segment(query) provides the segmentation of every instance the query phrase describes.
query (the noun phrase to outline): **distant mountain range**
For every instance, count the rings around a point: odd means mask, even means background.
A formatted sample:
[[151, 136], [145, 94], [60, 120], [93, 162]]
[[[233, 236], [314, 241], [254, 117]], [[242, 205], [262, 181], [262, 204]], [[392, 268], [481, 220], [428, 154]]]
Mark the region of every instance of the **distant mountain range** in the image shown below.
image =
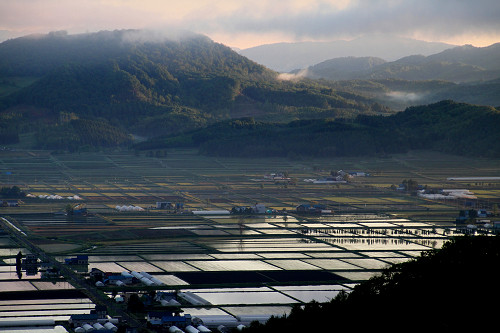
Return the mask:
[[359, 58], [353, 57], [331, 59], [309, 67], [303, 72], [303, 76], [311, 78], [321, 78], [331, 80], [345, 80], [362, 79], [366, 80], [389, 79], [416, 80], [442, 80], [454, 82], [466, 82], [492, 80], [500, 77], [500, 42], [487, 47], [474, 47], [470, 45], [452, 48], [439, 53], [428, 56], [418, 55], [407, 56], [392, 62], [387, 62], [380, 58], [368, 57]]
[[446, 99], [450, 99], [461, 102], [483, 105], [500, 106], [500, 42], [487, 47], [475, 47], [468, 45], [449, 49], [439, 53], [427, 56], [419, 55], [409, 56], [390, 62], [374, 57], [345, 57], [330, 59], [303, 69], [293, 71], [286, 75], [290, 78], [301, 79], [314, 79], [334, 89], [346, 91], [376, 99], [380, 103], [399, 110], [413, 105], [434, 103]]
[[426, 56], [438, 53], [455, 46], [450, 44], [434, 42], [426, 42], [413, 39], [394, 36], [380, 35], [369, 35], [349, 41], [314, 42], [280, 43], [263, 45], [241, 50], [240, 54], [245, 56], [254, 61], [279, 72], [287, 72], [308, 67], [330, 59], [344, 57], [375, 57], [384, 59], [386, 61], [393, 61], [403, 57], [417, 54]]

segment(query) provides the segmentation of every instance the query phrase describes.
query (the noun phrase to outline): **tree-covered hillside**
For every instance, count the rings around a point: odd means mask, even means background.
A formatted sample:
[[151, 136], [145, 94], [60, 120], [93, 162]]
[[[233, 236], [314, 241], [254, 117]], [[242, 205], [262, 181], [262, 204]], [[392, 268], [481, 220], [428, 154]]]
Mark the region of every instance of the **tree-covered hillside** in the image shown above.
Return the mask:
[[458, 237], [444, 244], [442, 249], [423, 252], [421, 256], [410, 261], [392, 266], [384, 270], [382, 274], [360, 284], [348, 295], [342, 294], [327, 304], [309, 303], [304, 308], [294, 307], [288, 318], [271, 318], [266, 325], [255, 325], [243, 331], [250, 333], [279, 332], [332, 332], [341, 331], [362, 332], [366, 331], [399, 332], [483, 332], [495, 330], [497, 326], [493, 305], [500, 295], [499, 290], [495, 285], [496, 270], [500, 262], [500, 236]]
[[365, 75], [369, 71], [376, 67], [386, 63], [386, 61], [380, 58], [372, 57], [342, 57], [328, 60], [308, 67], [305, 72], [293, 71], [297, 73], [302, 73], [307, 77], [316, 79], [320, 78], [332, 80], [337, 80], [352, 79], [356, 77]]
[[[215, 43], [206, 37], [190, 33], [179, 33], [175, 36], [136, 30], [121, 30], [77, 35], [68, 35], [62, 32], [13, 39], [0, 44], [0, 97], [0, 118], [4, 125], [0, 129], [0, 138], [2, 143], [15, 142], [21, 132], [37, 131], [38, 146], [58, 148], [56, 142], [64, 142], [64, 135], [47, 142], [46, 131], [57, 137], [65, 114], [71, 114], [73, 119], [89, 119], [100, 121], [123, 131], [149, 137], [182, 132], [206, 126], [217, 121], [247, 115], [283, 121], [299, 118], [316, 118], [372, 112], [370, 99], [350, 94], [339, 94], [334, 90], [309, 82], [294, 83], [278, 80], [277, 74], [239, 55], [226, 46]], [[38, 117], [44, 120], [35, 124], [30, 120]]]
[[403, 110], [410, 106], [435, 103], [444, 100], [452, 100], [458, 102], [480, 105], [500, 106], [500, 78], [495, 80], [461, 83], [454, 83], [449, 81], [435, 80], [428, 80], [412, 81], [396, 79], [364, 80], [332, 81], [321, 80], [322, 84], [336, 90], [341, 90], [355, 94], [361, 94], [379, 103], [387, 106], [395, 110]]
[[325, 119], [299, 120], [284, 124], [263, 122], [250, 118], [221, 122], [200, 130], [179, 136], [160, 138], [137, 145], [137, 149], [154, 149], [181, 146], [198, 147], [202, 153], [211, 155], [247, 157], [258, 156], [282, 156], [291, 158], [349, 156], [401, 153], [416, 149], [434, 150], [461, 155], [500, 157], [500, 130], [500, 110], [490, 107], [477, 106], [449, 101], [443, 101], [432, 105], [413, 107], [391, 116], [373, 116], [361, 115], [354, 119]]
[[215, 43], [205, 36], [187, 32], [163, 33], [140, 30], [114, 30], [87, 34], [69, 35], [64, 32], [57, 32], [46, 35], [33, 35], [6, 41], [0, 44], [0, 74], [7, 76], [43, 76], [67, 64], [91, 65], [101, 63], [113, 59], [119, 62], [125, 62], [129, 59], [134, 59], [136, 64], [143, 61], [164, 66], [175, 75], [187, 73], [201, 73], [211, 74], [226, 71], [228, 75], [262, 73], [266, 72], [265, 68], [240, 56], [223, 45]]

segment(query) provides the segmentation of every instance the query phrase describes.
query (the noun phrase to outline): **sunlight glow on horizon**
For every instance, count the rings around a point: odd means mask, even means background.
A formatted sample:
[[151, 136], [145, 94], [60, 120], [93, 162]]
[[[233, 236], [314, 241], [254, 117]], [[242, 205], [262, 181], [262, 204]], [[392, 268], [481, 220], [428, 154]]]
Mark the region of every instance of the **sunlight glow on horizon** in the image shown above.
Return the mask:
[[[284, 34], [252, 35], [237, 36], [222, 34], [209, 34], [207, 36], [216, 42], [232, 47], [240, 49], [245, 49], [268, 44], [281, 43], [312, 42], [326, 42], [342, 40], [349, 41], [363, 36], [358, 36], [350, 38], [338, 38], [329, 40], [325, 39], [303, 39], [299, 40]], [[486, 47], [496, 43], [500, 43], [500, 36], [486, 36], [482, 37], [474, 36], [463, 36], [447, 39], [434, 39], [422, 37], [416, 37], [409, 35], [411, 36], [400, 36], [428, 42], [440, 42], [458, 46], [469, 45], [477, 47]]]
[[139, 29], [167, 30], [172, 28], [191, 31], [206, 35], [216, 42], [242, 49], [267, 44], [285, 42], [351, 40], [371, 33], [392, 34], [430, 42], [441, 42], [457, 45], [471, 44], [479, 48], [500, 42], [500, 5], [496, 0], [478, 0], [474, 3], [465, 2], [425, 0], [416, 1], [393, 0], [389, 2], [365, 0], [256, 0], [250, 3], [231, 0], [195, 0], [180, 2], [169, 0], [87, 0], [74, 1], [44, 0], [18, 0], [14, 1], [0, 1], [0, 41], [30, 34], [64, 30], [71, 34], [108, 30]]
[[[210, 33], [196, 32], [205, 35], [217, 43], [223, 44], [229, 47], [243, 50], [249, 48], [268, 44], [281, 43], [312, 42], [326, 42], [342, 40], [349, 41], [362, 36], [363, 35], [349, 38], [316, 39], [308, 38], [298, 39], [289, 34], [281, 33], [264, 33], [260, 34], [252, 33], [241, 33], [237, 34], [214, 32], [216, 33]], [[500, 36], [490, 35], [481, 36], [473, 35], [458, 36], [454, 37], [439, 39], [426, 38], [426, 36], [418, 35], [401, 35], [401, 37], [406, 37], [429, 42], [440, 42], [458, 46], [469, 45], [477, 47], [486, 47], [496, 43], [500, 43]], [[42, 28], [30, 30], [25, 30], [19, 31], [0, 41], [1, 42], [5, 40], [35, 34], [45, 34], [55, 31], [66, 31], [70, 34], [92, 33], [105, 30], [143, 29], [143, 27], [125, 27], [121, 28], [117, 27], [116, 28], [91, 30], [83, 29], [55, 29], [49, 30]], [[153, 29], [160, 31], [165, 29]]]

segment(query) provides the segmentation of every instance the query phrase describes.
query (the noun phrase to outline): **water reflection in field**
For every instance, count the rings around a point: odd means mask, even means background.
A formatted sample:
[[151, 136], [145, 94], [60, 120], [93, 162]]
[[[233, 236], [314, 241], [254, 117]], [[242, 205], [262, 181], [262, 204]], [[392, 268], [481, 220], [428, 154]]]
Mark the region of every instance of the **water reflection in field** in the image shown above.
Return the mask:
[[320, 268], [300, 260], [290, 260], [283, 259], [279, 260], [266, 260], [266, 262], [270, 264], [286, 270], [315, 270], [320, 269]]
[[264, 315], [275, 316], [280, 317], [281, 316], [290, 314], [292, 308], [289, 306], [250, 306], [252, 307], [245, 306], [241, 306], [233, 307], [227, 306], [222, 308], [233, 316], [252, 315]]
[[404, 239], [394, 238], [385, 238], [383, 239], [367, 237], [331, 237], [323, 239], [324, 241], [348, 250], [355, 250], [359, 251], [374, 250], [393, 251], [410, 250], [418, 250], [422, 251], [430, 249], [428, 247], [414, 243]]
[[[24, 330], [20, 330], [16, 328], [3, 328], [2, 332], [5, 333], [19, 333], [23, 332], [40, 333], [64, 333], [68, 332], [63, 326], [57, 325], [58, 326], [50, 327], [34, 327], [36, 326], [30, 327], [26, 327], [22, 329]], [[53, 317], [50, 319], [54, 319], [54, 321], [62, 321], [64, 317]], [[12, 318], [17, 321], [21, 321], [26, 320], [25, 318]], [[31, 319], [33, 318], [28, 318]]]
[[297, 301], [281, 293], [273, 291], [245, 292], [242, 291], [238, 292], [200, 292], [196, 294], [200, 296], [209, 301], [212, 305], [237, 304], [242, 304], [243, 299], [245, 304], [288, 304], [297, 303]]
[[306, 291], [296, 290], [290, 290], [283, 293], [300, 301], [305, 303], [310, 302], [314, 300], [318, 302], [327, 302], [334, 298], [340, 293], [340, 291], [332, 290], [311, 291], [311, 290]]
[[[125, 271], [146, 271], [164, 283], [166, 288], [186, 288], [210, 302], [214, 308], [200, 309], [186, 308], [186, 313], [203, 316], [220, 315], [227, 316], [280, 314], [289, 312], [292, 304], [308, 302], [314, 299], [319, 302], [331, 300], [342, 290], [350, 290], [355, 284], [368, 279], [378, 273], [390, 264], [403, 262], [419, 255], [423, 251], [441, 247], [453, 232], [453, 228], [443, 225], [435, 226], [430, 223], [417, 222], [402, 218], [370, 214], [363, 215], [352, 214], [340, 216], [278, 217], [254, 217], [248, 218], [229, 216], [207, 217], [185, 227], [189, 232], [176, 237], [155, 240], [151, 242], [114, 243], [89, 250], [89, 270], [96, 267], [107, 273], [119, 273]], [[10, 242], [2, 242], [7, 245], [0, 249], [4, 255], [2, 261], [11, 266], [0, 266], [0, 290], [40, 290], [73, 288], [63, 282], [52, 283], [35, 279], [18, 281], [15, 270], [15, 256], [20, 249]], [[162, 231], [178, 229], [181, 222], [174, 219], [171, 226], [164, 226]], [[56, 258], [61, 262], [66, 258], [82, 253], [77, 252]], [[74, 306], [74, 311], [86, 311], [85, 307]], [[59, 309], [53, 308], [50, 315], [57, 316]], [[26, 311], [42, 311], [34, 308]]]
[[274, 266], [266, 263], [262, 261], [254, 260], [212, 260], [210, 261], [189, 261], [189, 264], [201, 270], [206, 271], [255, 271], [276, 270], [281, 269]]

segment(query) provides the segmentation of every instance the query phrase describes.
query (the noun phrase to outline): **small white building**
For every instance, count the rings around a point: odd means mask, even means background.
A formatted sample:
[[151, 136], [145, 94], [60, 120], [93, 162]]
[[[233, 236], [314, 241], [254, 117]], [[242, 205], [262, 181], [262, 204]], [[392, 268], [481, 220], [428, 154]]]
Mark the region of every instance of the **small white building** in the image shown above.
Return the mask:
[[254, 213], [259, 214], [265, 214], [267, 210], [264, 204], [255, 204], [252, 208], [254, 212]]

